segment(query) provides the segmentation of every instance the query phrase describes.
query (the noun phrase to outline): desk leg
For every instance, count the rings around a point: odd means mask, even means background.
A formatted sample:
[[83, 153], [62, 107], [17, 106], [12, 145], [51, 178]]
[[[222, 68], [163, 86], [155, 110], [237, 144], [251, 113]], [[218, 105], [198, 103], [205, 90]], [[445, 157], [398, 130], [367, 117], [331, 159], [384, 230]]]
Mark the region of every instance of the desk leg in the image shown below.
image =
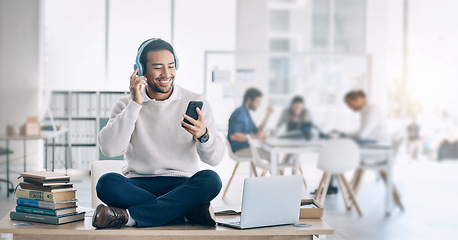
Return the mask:
[[26, 172], [26, 158], [27, 154], [26, 149], [26, 141], [24, 138], [24, 164], [23, 162], [24, 166], [23, 165], [24, 172]]
[[393, 195], [392, 197], [393, 189], [393, 172], [392, 174], [393, 168], [393, 158], [392, 154], [390, 154], [386, 171], [386, 176], [387, 180], [386, 185], [386, 195], [385, 204], [386, 216], [390, 216], [392, 209], [392, 203]]
[[9, 141], [7, 138], [6, 143], [6, 152], [7, 150], [6, 159], [6, 169], [7, 181], [6, 185], [7, 183], [6, 191], [7, 189], [7, 197], [9, 198], [10, 193], [9, 192], [9, 181], [10, 183], [9, 174]]
[[278, 155], [276, 151], [272, 149], [271, 152], [271, 158], [270, 160], [271, 166], [270, 173], [271, 171], [271, 176], [277, 176], [278, 174], [278, 159]]
[[53, 138], [52, 141], [52, 172], [54, 172], [55, 162], [55, 138]]
[[46, 138], [44, 141], [45, 146], [44, 153], [45, 151], [44, 156], [44, 165], [46, 172], [48, 168], [47, 166], [48, 160], [47, 162], [48, 152], [48, 141]]
[[294, 165], [292, 170], [292, 174], [294, 175], [298, 175], [299, 173], [300, 172], [301, 172], [299, 168], [301, 167], [299, 167], [300, 165], [300, 161], [298, 156], [296, 155], [295, 154], [293, 161], [294, 159], [294, 163], [293, 163]]
[[68, 149], [68, 132], [66, 132], [65, 135], [65, 169], [67, 175], [68, 172], [68, 152], [69, 154]]

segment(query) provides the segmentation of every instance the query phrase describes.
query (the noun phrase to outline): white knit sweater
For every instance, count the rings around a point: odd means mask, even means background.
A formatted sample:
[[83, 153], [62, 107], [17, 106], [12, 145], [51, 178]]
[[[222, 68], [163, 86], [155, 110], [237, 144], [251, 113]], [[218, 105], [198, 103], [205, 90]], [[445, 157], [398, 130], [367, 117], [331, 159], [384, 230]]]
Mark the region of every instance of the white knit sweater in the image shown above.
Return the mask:
[[[114, 105], [109, 122], [98, 134], [98, 141], [102, 152], [107, 156], [112, 157], [124, 154], [128, 164], [123, 169], [123, 173], [128, 177], [180, 176], [189, 177], [198, 171], [198, 157], [207, 164], [214, 166], [221, 162], [225, 149], [223, 140], [219, 137], [210, 105], [203, 96], [191, 92], [175, 85], [171, 96], [166, 101], [157, 101], [146, 98], [142, 106], [133, 101], [129, 95], [123, 97]], [[188, 103], [194, 100], [203, 101], [202, 111], [204, 116], [204, 122], [210, 137], [207, 143], [201, 143], [183, 128], [180, 123], [186, 110]]]

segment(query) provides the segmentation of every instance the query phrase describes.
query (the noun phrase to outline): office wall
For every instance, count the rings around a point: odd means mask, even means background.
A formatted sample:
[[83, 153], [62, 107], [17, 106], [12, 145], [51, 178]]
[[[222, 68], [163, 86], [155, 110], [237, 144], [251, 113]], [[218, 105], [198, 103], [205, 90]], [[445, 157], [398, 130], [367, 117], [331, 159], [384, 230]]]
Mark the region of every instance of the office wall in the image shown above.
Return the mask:
[[[390, 107], [392, 109], [402, 106], [400, 101], [397, 106], [389, 105], [388, 96], [388, 92], [396, 88], [394, 83], [402, 80], [402, 61], [403, 47], [402, 43], [403, 39], [403, 1], [393, 0], [383, 1], [367, 0], [367, 11], [366, 40], [367, 44], [366, 49], [367, 53], [371, 56], [371, 77], [369, 93], [369, 101], [379, 106], [383, 110], [386, 116]], [[389, 120], [389, 130], [392, 134], [402, 131], [400, 123], [393, 119]]]
[[367, 33], [366, 35], [367, 51], [371, 56], [372, 63], [371, 66], [371, 79], [369, 93], [370, 93], [369, 98], [372, 102], [380, 106], [385, 109], [386, 105], [387, 73], [386, 75], [387, 70], [386, 61], [388, 55], [387, 50], [387, 43], [388, 35], [387, 37], [388, 1], [367, 0], [367, 22], [366, 29]]
[[[0, 3], [0, 134], [5, 134], [5, 129], [7, 124], [11, 124], [19, 128], [26, 120], [27, 116], [39, 115], [39, 106], [42, 100], [39, 95], [41, 87], [39, 79], [40, 78], [39, 65], [39, 21], [40, 23], [39, 11], [40, 1], [32, 0], [2, 0]], [[33, 163], [37, 162], [36, 156], [39, 149], [39, 145], [38, 141], [30, 141], [27, 145], [29, 155], [28, 162]], [[15, 159], [14, 163], [23, 164], [18, 159], [22, 160], [22, 141], [18, 142], [16, 141], [9, 146], [15, 153], [11, 159]], [[5, 156], [1, 156], [2, 164]], [[5, 146], [3, 141], [0, 146]]]
[[105, 0], [43, 0], [42, 22], [43, 36], [43, 76], [43, 84], [47, 89], [80, 90], [99, 89], [103, 83], [105, 76]]
[[215, 1], [211, 0], [196, 0], [192, 1], [186, 0], [175, 0], [174, 44], [180, 59], [180, 69], [177, 74], [177, 83], [188, 89], [202, 94], [204, 90], [204, 52], [207, 50], [235, 50], [236, 20], [236, 0]]
[[[51, 89], [80, 90], [128, 90], [129, 77], [132, 73], [138, 46], [147, 38], [158, 37], [171, 42], [172, 34], [172, 1], [154, 0], [140, 0], [130, 1], [110, 0], [108, 8], [108, 33], [105, 26], [106, 0], [86, 0], [82, 1], [72, 0], [44, 0], [45, 51], [45, 86]], [[173, 21], [174, 45], [179, 56], [181, 64], [177, 77], [177, 83], [191, 90], [203, 93], [203, 60], [205, 50], [214, 49], [233, 50], [235, 45], [235, 0], [218, 2], [207, 0], [190, 1], [180, 0], [174, 0], [175, 12]], [[105, 34], [108, 34], [108, 48], [107, 56], [108, 74], [105, 75]]]
[[[237, 28], [236, 49], [240, 52], [268, 52], [269, 48], [269, 20], [268, 1], [260, 0], [255, 0], [249, 1], [239, 0], [237, 8]], [[269, 62], [268, 58], [262, 55], [239, 55], [236, 56], [236, 69], [255, 69], [254, 79], [248, 82], [236, 81], [236, 88], [242, 91], [250, 87], [255, 87], [259, 89], [263, 92], [263, 100], [258, 110], [252, 113], [252, 117], [256, 123], [260, 123], [264, 117], [266, 108], [269, 104]], [[242, 102], [243, 92], [241, 92], [237, 99], [235, 99], [235, 107], [241, 106]]]
[[127, 2], [123, 0], [109, 0], [108, 45], [108, 76], [100, 90], [129, 90], [129, 78], [133, 71], [133, 67], [139, 45], [144, 41], [151, 38], [161, 38], [167, 41], [171, 39], [171, 0], [136, 0]]

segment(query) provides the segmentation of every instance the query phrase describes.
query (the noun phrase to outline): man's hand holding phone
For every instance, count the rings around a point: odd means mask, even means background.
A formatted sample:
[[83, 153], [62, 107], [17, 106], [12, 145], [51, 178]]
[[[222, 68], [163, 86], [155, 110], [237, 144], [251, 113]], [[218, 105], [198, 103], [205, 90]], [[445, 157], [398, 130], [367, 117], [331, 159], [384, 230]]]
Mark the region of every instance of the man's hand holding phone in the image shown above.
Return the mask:
[[147, 78], [143, 76], [137, 76], [139, 69], [137, 68], [133, 73], [130, 78], [130, 92], [132, 100], [141, 105], [144, 101], [144, 97], [141, 92], [141, 85], [146, 85], [147, 83]]
[[196, 111], [198, 116], [197, 120], [185, 114], [183, 115], [184, 119], [188, 120], [191, 124], [189, 124], [183, 121], [181, 121], [181, 123], [185, 130], [192, 134], [195, 138], [199, 138], [203, 136], [207, 131], [207, 130], [204, 123], [204, 118], [201, 111], [198, 107], [196, 107]]

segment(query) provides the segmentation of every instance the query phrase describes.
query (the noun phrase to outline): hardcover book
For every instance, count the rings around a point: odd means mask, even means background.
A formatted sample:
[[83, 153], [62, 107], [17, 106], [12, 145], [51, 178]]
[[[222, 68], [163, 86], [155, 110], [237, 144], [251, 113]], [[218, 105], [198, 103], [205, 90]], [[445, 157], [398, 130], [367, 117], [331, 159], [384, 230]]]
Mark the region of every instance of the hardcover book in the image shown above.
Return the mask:
[[67, 201], [76, 200], [76, 190], [74, 189], [65, 189], [53, 192], [45, 191], [34, 190], [18, 188], [16, 191], [16, 194], [17, 198], [20, 198], [36, 200], [48, 202], [60, 202]]
[[69, 184], [69, 180], [43, 180], [32, 178], [24, 178], [23, 181], [29, 183], [39, 186], [52, 186], [65, 185]]
[[69, 181], [70, 179], [70, 177], [65, 174], [61, 173], [45, 171], [46, 172], [33, 172], [21, 173], [20, 175], [24, 178], [30, 178], [37, 179], [42, 181], [51, 180], [64, 180]]
[[11, 211], [10, 214], [10, 220], [28, 221], [42, 223], [58, 225], [72, 222], [84, 220], [85, 212], [77, 212], [61, 216], [49, 216], [45, 215], [35, 214], [20, 212]]
[[45, 191], [51, 191], [51, 192], [62, 189], [66, 189], [70, 188], [70, 190], [73, 186], [73, 184], [67, 183], [55, 185], [47, 186], [42, 186], [31, 183], [26, 182], [22, 182], [21, 181], [20, 186], [23, 189], [27, 189]]
[[72, 207], [76, 207], [76, 202], [77, 200], [66, 201], [60, 202], [48, 202], [35, 200], [18, 198], [17, 201], [17, 205], [22, 206], [31, 207], [54, 210], [59, 209]]
[[65, 208], [61, 209], [54, 210], [37, 208], [31, 207], [20, 206], [16, 206], [16, 212], [21, 212], [28, 213], [45, 215], [54, 216], [61, 216], [76, 212], [76, 207]]

